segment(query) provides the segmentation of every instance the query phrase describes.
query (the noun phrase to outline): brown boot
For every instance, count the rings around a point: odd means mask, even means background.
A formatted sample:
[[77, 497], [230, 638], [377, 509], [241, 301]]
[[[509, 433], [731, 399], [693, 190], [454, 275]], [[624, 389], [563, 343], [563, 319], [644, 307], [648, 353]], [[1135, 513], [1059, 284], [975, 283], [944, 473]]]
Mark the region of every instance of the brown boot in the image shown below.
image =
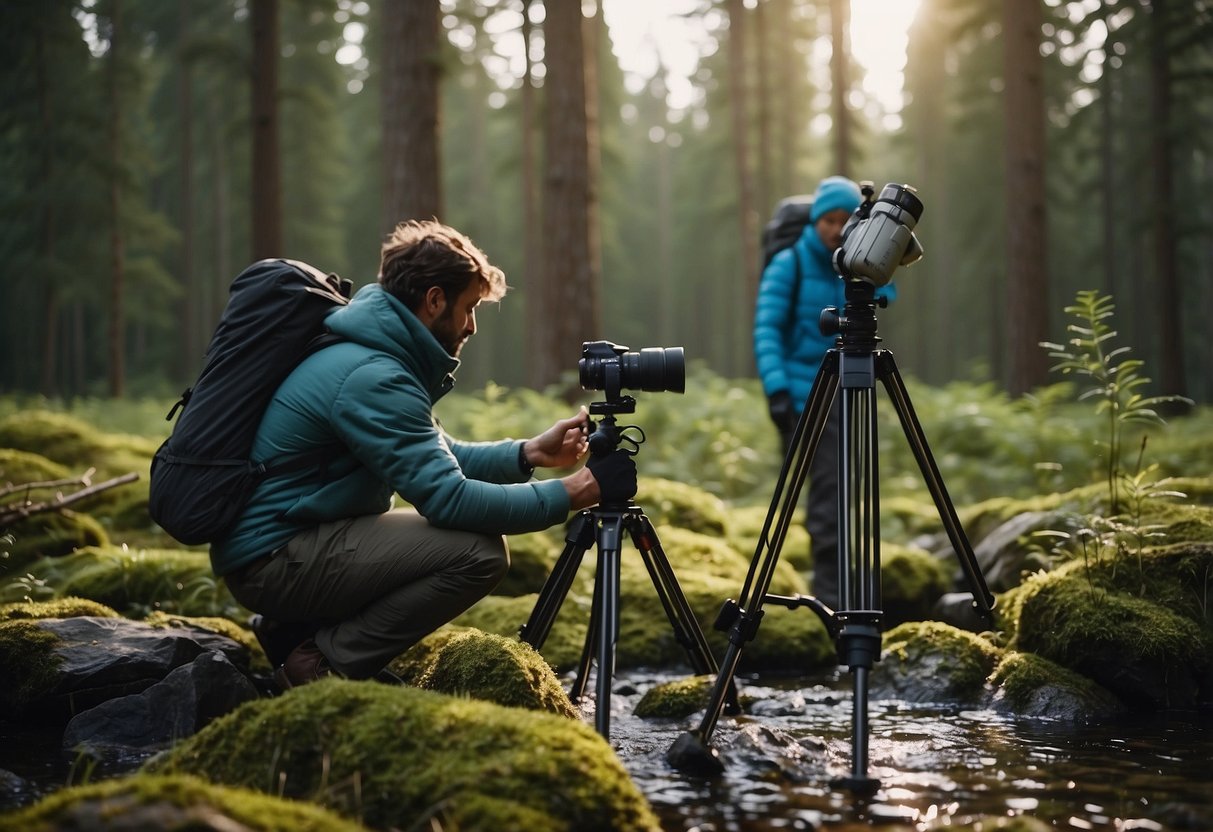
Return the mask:
[[309, 638], [294, 648], [289, 654], [282, 665], [275, 671], [274, 678], [281, 690], [285, 691], [329, 676], [340, 675], [330, 665], [327, 659], [319, 649], [313, 639]]

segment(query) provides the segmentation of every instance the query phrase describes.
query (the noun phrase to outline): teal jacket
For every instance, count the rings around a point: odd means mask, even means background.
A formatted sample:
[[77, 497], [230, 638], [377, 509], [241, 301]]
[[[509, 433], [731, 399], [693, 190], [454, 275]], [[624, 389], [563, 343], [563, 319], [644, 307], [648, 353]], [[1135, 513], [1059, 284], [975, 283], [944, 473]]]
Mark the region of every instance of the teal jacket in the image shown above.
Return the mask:
[[329, 446], [334, 451], [325, 465], [269, 478], [258, 486], [229, 536], [211, 547], [211, 562], [220, 577], [283, 545], [300, 530], [325, 522], [385, 512], [391, 508], [393, 492], [400, 495], [434, 526], [496, 534], [516, 534], [544, 529], [567, 518], [571, 506], [560, 480], [529, 481], [519, 465], [520, 440], [468, 443], [452, 439], [439, 428], [431, 412], [435, 402], [451, 389], [458, 360], [450, 356], [415, 315], [376, 283], [360, 290], [349, 304], [330, 313], [325, 325], [346, 340], [323, 349], [304, 359], [279, 387], [264, 415], [252, 447], [253, 460], [271, 461]]
[[[777, 253], [763, 272], [755, 304], [754, 348], [757, 370], [765, 394], [769, 397], [781, 391], [788, 391], [797, 412], [802, 410], [826, 352], [836, 343], [836, 337], [824, 335], [819, 328], [820, 312], [827, 307], [835, 307], [841, 311], [845, 304], [845, 283], [833, 269], [830, 252], [810, 222], [795, 244]], [[891, 283], [877, 290], [876, 295], [892, 301], [897, 297], [896, 287]], [[794, 292], [797, 258], [800, 265], [800, 286], [798, 294]], [[789, 309], [794, 293], [797, 298], [795, 311]]]

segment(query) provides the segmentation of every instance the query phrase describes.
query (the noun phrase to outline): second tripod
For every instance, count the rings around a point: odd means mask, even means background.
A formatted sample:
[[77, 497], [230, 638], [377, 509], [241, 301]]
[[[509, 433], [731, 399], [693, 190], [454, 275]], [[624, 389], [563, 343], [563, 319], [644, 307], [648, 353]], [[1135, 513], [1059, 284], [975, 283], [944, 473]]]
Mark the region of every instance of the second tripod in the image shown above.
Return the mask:
[[[597, 544], [597, 568], [590, 620], [577, 673], [569, 695], [575, 703], [583, 696], [592, 662], [597, 659], [595, 726], [603, 738], [609, 738], [611, 689], [619, 631], [622, 540], [626, 531], [639, 552], [679, 645], [683, 647], [696, 674], [718, 674], [718, 666], [680, 586], [649, 518], [634, 501], [601, 505], [581, 511], [570, 523], [564, 548], [542, 590], [530, 617], [520, 630], [520, 638], [539, 650], [543, 645], [588, 549]], [[608, 412], [591, 440], [591, 453], [629, 453], [617, 447], [621, 440], [613, 414]], [[728, 713], [737, 712], [735, 688], [730, 682], [726, 693]], [[637, 440], [626, 440], [637, 446], [643, 439]], [[591, 404], [591, 413], [600, 412]]]

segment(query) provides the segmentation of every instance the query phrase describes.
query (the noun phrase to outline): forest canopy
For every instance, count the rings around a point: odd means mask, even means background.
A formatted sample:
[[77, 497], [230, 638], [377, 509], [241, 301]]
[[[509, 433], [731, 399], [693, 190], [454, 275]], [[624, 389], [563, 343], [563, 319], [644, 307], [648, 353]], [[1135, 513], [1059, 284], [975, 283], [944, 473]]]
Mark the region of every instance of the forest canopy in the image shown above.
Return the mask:
[[[726, 378], [753, 376], [750, 330], [760, 228], [780, 196], [808, 192], [826, 175], [911, 183], [923, 198], [923, 262], [897, 273], [901, 300], [881, 314], [881, 333], [905, 373], [925, 382], [990, 381], [1017, 395], [1047, 382], [1050, 359], [1038, 343], [1065, 338], [1064, 307], [1083, 289], [1113, 297], [1120, 337], [1150, 369], [1151, 393], [1213, 400], [1213, 380], [1202, 362], [1213, 346], [1213, 206], [1196, 196], [1213, 186], [1209, 126], [1213, 109], [1213, 5], [1206, 0], [920, 0], [908, 32], [902, 109], [895, 113], [868, 86], [850, 39], [887, 23], [870, 6], [838, 0], [692, 0], [656, 4], [676, 23], [637, 45], [617, 25], [631, 0], [545, 4], [537, 0], [171, 0], [9, 0], [0, 10], [5, 61], [0, 70], [0, 255], [7, 292], [0, 310], [0, 388], [58, 396], [170, 394], [195, 375], [232, 277], [259, 256], [296, 257], [364, 284], [374, 279], [383, 231], [408, 216], [436, 216], [468, 233], [506, 273], [514, 288], [498, 309], [486, 308], [460, 372], [461, 384], [546, 387], [576, 369], [578, 342], [604, 338], [635, 347], [676, 344]], [[664, 36], [696, 56], [689, 68], [665, 62], [652, 43]], [[619, 59], [642, 47], [654, 56], [643, 73]]]

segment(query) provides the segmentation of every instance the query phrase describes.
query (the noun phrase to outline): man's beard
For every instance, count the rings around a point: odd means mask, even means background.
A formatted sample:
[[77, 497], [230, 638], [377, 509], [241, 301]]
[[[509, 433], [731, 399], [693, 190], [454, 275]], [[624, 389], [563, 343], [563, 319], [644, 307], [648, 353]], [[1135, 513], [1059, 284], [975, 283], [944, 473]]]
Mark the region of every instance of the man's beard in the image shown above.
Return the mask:
[[430, 331], [442, 347], [450, 356], [457, 358], [467, 338], [467, 333], [457, 333], [453, 325], [453, 317], [448, 310], [432, 323]]

